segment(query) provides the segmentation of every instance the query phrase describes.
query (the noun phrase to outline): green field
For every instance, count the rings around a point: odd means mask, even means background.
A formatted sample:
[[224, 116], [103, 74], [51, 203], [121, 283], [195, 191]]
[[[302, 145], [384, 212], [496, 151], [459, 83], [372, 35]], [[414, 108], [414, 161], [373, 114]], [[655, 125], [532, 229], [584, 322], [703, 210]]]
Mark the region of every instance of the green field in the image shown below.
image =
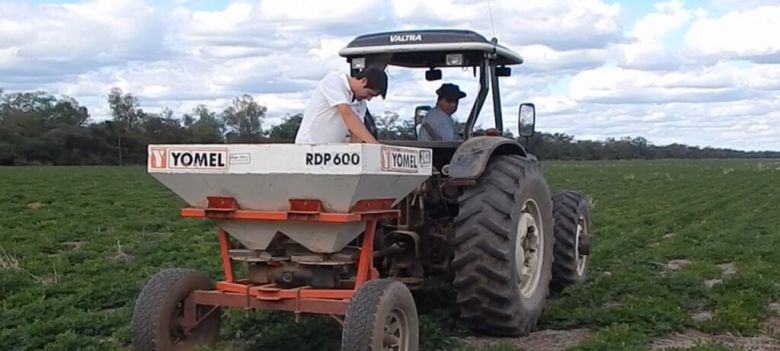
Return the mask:
[[[693, 330], [713, 336], [712, 342], [692, 348], [698, 350], [726, 350], [738, 348], [715, 345], [729, 336], [774, 343], [780, 335], [771, 306], [780, 296], [780, 160], [673, 160], [667, 161], [545, 162], [545, 172], [552, 190], [579, 189], [592, 196], [594, 251], [589, 282], [550, 302], [540, 329], [587, 330], [589, 336], [572, 350], [646, 350], [662, 337]], [[192, 267], [219, 279], [221, 270], [215, 232], [208, 222], [177, 217], [183, 203], [144, 172], [144, 167], [42, 167], [38, 168], [0, 168], [0, 348], [6, 350], [128, 350], [129, 324], [134, 299], [147, 279], [164, 267]], [[221, 350], [337, 350], [341, 332], [336, 322], [326, 317], [306, 317], [296, 324], [288, 314], [233, 311], [223, 318]], [[487, 346], [463, 343], [466, 332], [434, 292], [420, 295], [422, 349], [517, 350], [510, 340], [490, 339]]]

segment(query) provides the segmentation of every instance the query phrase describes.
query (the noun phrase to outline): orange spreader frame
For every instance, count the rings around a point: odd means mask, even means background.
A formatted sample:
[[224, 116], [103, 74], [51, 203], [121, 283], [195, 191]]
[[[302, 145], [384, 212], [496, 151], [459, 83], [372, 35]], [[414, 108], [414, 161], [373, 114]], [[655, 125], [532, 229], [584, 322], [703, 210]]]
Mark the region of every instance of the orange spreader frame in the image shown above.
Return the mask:
[[354, 286], [346, 289], [318, 289], [307, 287], [284, 289], [272, 284], [256, 285], [245, 279], [237, 279], [229, 254], [229, 233], [218, 227], [218, 236], [225, 280], [217, 283], [215, 290], [199, 290], [192, 293], [185, 301], [184, 317], [185, 325], [194, 326], [199, 322], [196, 315], [197, 305], [291, 311], [297, 313], [312, 313], [338, 315], [344, 315], [351, 298], [357, 289], [368, 280], [378, 278], [378, 273], [373, 267], [373, 245], [377, 220], [398, 217], [401, 211], [392, 209], [393, 199], [375, 199], [358, 201], [349, 212], [344, 213], [324, 212], [320, 200], [302, 199], [290, 199], [289, 211], [260, 211], [239, 209], [236, 199], [225, 197], [208, 197], [208, 205], [206, 209], [194, 208], [184, 208], [181, 212], [182, 217], [218, 219], [226, 220], [271, 221], [307, 221], [337, 223], [364, 222], [365, 226]]

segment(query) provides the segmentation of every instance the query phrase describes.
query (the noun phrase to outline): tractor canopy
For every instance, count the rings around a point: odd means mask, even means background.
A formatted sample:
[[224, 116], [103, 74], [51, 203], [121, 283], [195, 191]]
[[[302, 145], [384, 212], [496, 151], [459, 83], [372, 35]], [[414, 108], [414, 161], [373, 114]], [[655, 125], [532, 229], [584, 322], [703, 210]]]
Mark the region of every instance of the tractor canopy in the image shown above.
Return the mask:
[[496, 38], [490, 40], [471, 30], [436, 29], [438, 30], [420, 30], [398, 31], [368, 34], [358, 36], [339, 52], [340, 56], [344, 57], [350, 66], [352, 76], [369, 67], [376, 67], [384, 69], [388, 66], [396, 66], [413, 69], [418, 68], [427, 69], [424, 79], [431, 81], [443, 79], [441, 68], [473, 68], [475, 77], [479, 83], [479, 90], [475, 95], [474, 103], [470, 110], [462, 136], [469, 139], [490, 90], [492, 94], [495, 129], [500, 133], [504, 132], [499, 83], [499, 77], [511, 77], [511, 70], [508, 66], [522, 64], [523, 60], [519, 54], [500, 44]]
[[338, 53], [355, 66], [354, 60], [364, 60], [366, 65], [376, 65], [383, 66], [390, 65], [414, 68], [456, 67], [479, 67], [486, 58], [486, 54], [492, 57], [495, 64], [500, 66], [507, 65], [521, 64], [523, 60], [518, 53], [498, 44], [496, 40], [491, 41], [476, 32], [465, 30], [415, 30], [378, 33], [362, 35], [352, 41]]

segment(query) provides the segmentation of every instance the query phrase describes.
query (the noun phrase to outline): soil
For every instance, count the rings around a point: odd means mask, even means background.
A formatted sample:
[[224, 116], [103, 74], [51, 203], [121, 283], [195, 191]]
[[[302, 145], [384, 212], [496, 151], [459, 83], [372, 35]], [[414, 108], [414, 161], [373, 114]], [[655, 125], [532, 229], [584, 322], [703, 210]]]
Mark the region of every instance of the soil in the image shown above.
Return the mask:
[[589, 338], [593, 333], [586, 329], [574, 329], [572, 330], [542, 330], [530, 333], [528, 336], [517, 338], [496, 338], [468, 337], [464, 339], [465, 343], [473, 347], [481, 348], [493, 345], [511, 344], [526, 350], [543, 351], [553, 351], [564, 350], [572, 346], [579, 344]]

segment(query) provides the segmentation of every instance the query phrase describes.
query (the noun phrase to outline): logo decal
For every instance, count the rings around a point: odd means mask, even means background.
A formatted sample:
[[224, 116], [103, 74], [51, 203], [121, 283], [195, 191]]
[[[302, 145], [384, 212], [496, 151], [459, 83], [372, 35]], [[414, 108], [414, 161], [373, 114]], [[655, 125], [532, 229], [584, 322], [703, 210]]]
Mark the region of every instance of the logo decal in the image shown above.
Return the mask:
[[397, 34], [393, 34], [395, 35], [390, 35], [389, 39], [391, 43], [400, 42], [417, 42], [422, 41], [422, 35], [420, 34], [402, 34], [404, 35]]
[[432, 159], [431, 154], [431, 150], [420, 150], [419, 154], [420, 164], [421, 167], [426, 167], [431, 165]]
[[215, 171], [227, 171], [229, 159], [227, 148], [159, 148], [150, 148], [149, 161], [149, 168], [157, 170], [192, 170]]
[[416, 173], [418, 172], [419, 160], [418, 161], [419, 154], [416, 152], [402, 149], [387, 147], [381, 147], [381, 170], [386, 171], [399, 172]]
[[167, 149], [163, 148], [152, 148], [149, 157], [149, 162], [150, 168], [157, 169], [163, 169], [167, 168]]

